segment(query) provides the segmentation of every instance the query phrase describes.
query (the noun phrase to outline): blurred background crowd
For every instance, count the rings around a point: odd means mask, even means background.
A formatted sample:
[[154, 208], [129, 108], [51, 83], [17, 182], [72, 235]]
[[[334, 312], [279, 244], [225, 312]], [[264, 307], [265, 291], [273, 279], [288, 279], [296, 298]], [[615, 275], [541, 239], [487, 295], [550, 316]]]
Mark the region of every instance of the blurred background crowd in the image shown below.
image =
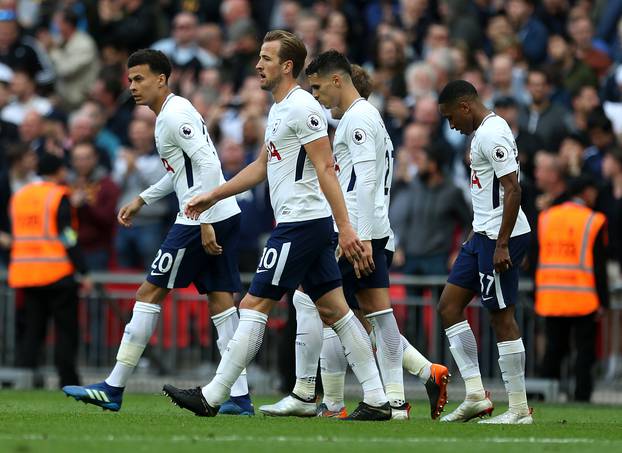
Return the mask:
[[[63, 157], [71, 170], [72, 203], [79, 213], [79, 241], [90, 269], [147, 268], [175, 212], [175, 200], [165, 200], [142, 209], [132, 229], [119, 228], [115, 221], [116, 210], [165, 173], [153, 145], [154, 114], [146, 108], [136, 108], [128, 93], [125, 62], [131, 51], [146, 47], [160, 49], [170, 57], [175, 68], [170, 81], [173, 91], [190, 99], [208, 124], [228, 179], [253, 159], [261, 146], [270, 96], [259, 88], [254, 69], [263, 34], [269, 29], [282, 28], [296, 32], [307, 46], [309, 58], [334, 47], [370, 72], [374, 86], [369, 100], [381, 111], [397, 150], [391, 217], [399, 242], [396, 265], [408, 274], [444, 274], [469, 223], [468, 139], [451, 130], [439, 116], [435, 96], [450, 79], [463, 78], [475, 85], [486, 104], [509, 122], [520, 149], [523, 207], [535, 227], [538, 212], [565, 199], [566, 178], [588, 172], [600, 182], [598, 208], [607, 215], [609, 232], [608, 253], [611, 262], [621, 262], [622, 152], [618, 142], [622, 127], [622, 43], [622, 1], [518, 0], [220, 0], [20, 0], [1, 0], [0, 5], [0, 226], [3, 263], [7, 260], [9, 221], [5, 208], [9, 195], [36, 178], [37, 159], [45, 152]], [[238, 197], [247, 222], [243, 222], [241, 270], [253, 271], [263, 235], [273, 224], [266, 187], [261, 186]]]

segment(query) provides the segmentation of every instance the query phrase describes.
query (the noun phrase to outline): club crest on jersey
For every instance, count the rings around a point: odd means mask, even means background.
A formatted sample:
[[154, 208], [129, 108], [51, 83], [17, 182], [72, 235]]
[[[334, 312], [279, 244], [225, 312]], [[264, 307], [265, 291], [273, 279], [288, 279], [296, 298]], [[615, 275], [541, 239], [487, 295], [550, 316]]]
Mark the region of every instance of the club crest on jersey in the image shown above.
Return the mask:
[[193, 137], [194, 135], [194, 131], [193, 127], [189, 124], [187, 123], [183, 123], [179, 128], [179, 133], [182, 138], [189, 139]]
[[498, 162], [502, 162], [506, 160], [508, 157], [508, 152], [505, 148], [501, 146], [498, 146], [494, 148], [492, 156], [494, 160]]
[[310, 129], [314, 130], [318, 130], [322, 128], [322, 123], [320, 117], [316, 114], [310, 114], [307, 120], [307, 125]]
[[281, 122], [281, 120], [279, 119], [274, 122], [276, 123], [274, 123], [271, 131], [272, 135], [275, 135]]
[[366, 134], [364, 130], [358, 128], [353, 131], [353, 135], [352, 138], [354, 142], [355, 143], [359, 145], [365, 142], [366, 140]]

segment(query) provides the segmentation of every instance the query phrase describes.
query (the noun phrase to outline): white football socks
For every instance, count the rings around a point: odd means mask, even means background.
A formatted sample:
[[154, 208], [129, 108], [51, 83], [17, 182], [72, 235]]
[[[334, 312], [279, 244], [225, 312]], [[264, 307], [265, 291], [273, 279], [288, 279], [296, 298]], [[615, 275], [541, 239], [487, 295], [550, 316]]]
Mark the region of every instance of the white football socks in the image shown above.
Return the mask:
[[293, 390], [294, 394], [304, 400], [310, 401], [315, 399], [316, 393], [316, 383], [317, 369], [322, 347], [323, 324], [318, 311], [315, 305], [309, 296], [300, 291], [296, 290], [293, 296], [293, 303], [296, 310], [296, 319], [297, 325], [295, 347], [296, 384]]
[[466, 390], [466, 399], [479, 401], [485, 398], [485, 393], [482, 382], [479, 368], [477, 344], [473, 333], [467, 320], [465, 320], [446, 329], [446, 334], [450, 343], [450, 350], [455, 361], [458, 366], [461, 375], [465, 382]]
[[401, 407], [405, 402], [403, 379], [403, 350], [401, 336], [393, 312], [393, 308], [384, 310], [368, 314], [366, 317], [372, 325], [376, 340], [376, 355], [384, 384], [387, 397], [393, 407]]
[[509, 401], [509, 410], [519, 415], [529, 415], [529, 410], [527, 402], [524, 373], [525, 367], [525, 349], [521, 338], [516, 340], [497, 343], [499, 354], [499, 364]]
[[327, 406], [328, 410], [336, 412], [340, 410], [345, 406], [344, 399], [344, 382], [348, 364], [345, 355], [341, 341], [333, 329], [329, 327], [323, 329], [323, 342], [320, 359], [320, 365], [322, 384], [324, 390], [324, 394], [322, 402]]
[[[235, 307], [232, 307], [214, 316], [210, 317], [214, 323], [218, 334], [217, 345], [221, 355], [221, 357], [239, 324], [239, 316]], [[246, 370], [245, 368], [232, 386], [230, 395], [233, 397], [246, 395], [249, 393], [246, 375]]]
[[125, 328], [121, 343], [116, 358], [117, 361], [111, 373], [105, 381], [107, 384], [116, 387], [124, 387], [135, 368], [147, 344], [157, 325], [161, 307], [157, 304], [147, 303], [136, 301], [133, 310], [132, 318]]
[[430, 368], [432, 363], [424, 356], [402, 335], [401, 337], [401, 341], [403, 349], [403, 368], [410, 373], [418, 377], [421, 382], [425, 383], [430, 378], [431, 372]]
[[208, 403], [213, 407], [220, 406], [229, 396], [232, 385], [237, 380], [241, 373], [256, 355], [262, 343], [264, 331], [268, 316], [256, 310], [240, 309], [240, 319], [238, 327], [223, 354], [215, 375], [211, 382], [202, 388], [202, 393]]
[[384, 391], [382, 384], [372, 351], [369, 336], [359, 321], [350, 309], [346, 315], [331, 326], [338, 336], [345, 350], [345, 354], [348, 362], [362, 386], [364, 395], [363, 400], [366, 403], [373, 406], [379, 406], [385, 404], [388, 400]]

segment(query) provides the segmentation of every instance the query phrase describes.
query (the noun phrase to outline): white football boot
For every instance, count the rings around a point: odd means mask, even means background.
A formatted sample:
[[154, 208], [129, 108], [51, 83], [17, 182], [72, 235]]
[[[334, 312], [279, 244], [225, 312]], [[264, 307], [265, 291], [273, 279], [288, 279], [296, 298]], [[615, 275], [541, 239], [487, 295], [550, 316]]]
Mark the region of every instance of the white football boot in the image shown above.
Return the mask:
[[316, 417], [316, 405], [314, 401], [308, 402], [303, 401], [293, 394], [290, 394], [274, 404], [270, 405], [264, 405], [259, 407], [259, 411], [264, 414], [270, 416], [286, 416], [309, 417]]
[[528, 414], [524, 415], [520, 415], [516, 413], [509, 410], [504, 413], [489, 419], [481, 420], [477, 423], [486, 424], [533, 424], [532, 411], [531, 408]]
[[464, 401], [452, 412], [446, 415], [439, 420], [442, 422], [467, 422], [472, 419], [478, 417], [482, 417], [486, 415], [491, 415], [494, 409], [494, 406], [487, 393], [485, 398], [477, 401], [469, 400], [468, 399]]

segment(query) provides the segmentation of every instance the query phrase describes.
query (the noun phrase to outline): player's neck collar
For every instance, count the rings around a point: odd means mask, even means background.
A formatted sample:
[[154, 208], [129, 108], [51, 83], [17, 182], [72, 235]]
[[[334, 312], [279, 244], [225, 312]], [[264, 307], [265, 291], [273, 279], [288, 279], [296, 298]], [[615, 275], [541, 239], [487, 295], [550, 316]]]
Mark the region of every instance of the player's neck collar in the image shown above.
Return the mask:
[[170, 100], [171, 98], [175, 96], [175, 94], [174, 93], [170, 93], [165, 99], [161, 107], [159, 112], [161, 113], [166, 105]]
[[354, 105], [363, 100], [365, 100], [365, 98], [361, 97], [359, 97], [355, 99], [346, 110], [344, 113], [344, 116]]
[[290, 97], [293, 92], [301, 88], [300, 86], [296, 84], [296, 85], [293, 86], [281, 100], [276, 102], [276, 104], [278, 104], [286, 100]]
[[496, 113], [492, 111], [490, 111], [482, 120], [478, 127], [478, 129], [483, 125], [485, 121], [486, 121], [490, 118], [496, 116]]

